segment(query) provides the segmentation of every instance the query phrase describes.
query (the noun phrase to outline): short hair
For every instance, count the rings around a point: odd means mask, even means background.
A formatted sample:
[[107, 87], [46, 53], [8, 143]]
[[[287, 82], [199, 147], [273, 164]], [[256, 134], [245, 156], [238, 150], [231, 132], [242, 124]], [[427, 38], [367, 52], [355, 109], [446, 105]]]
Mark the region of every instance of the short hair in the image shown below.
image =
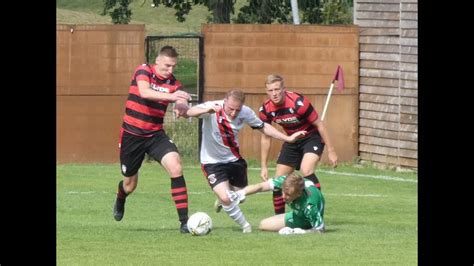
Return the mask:
[[284, 86], [284, 81], [283, 77], [277, 74], [271, 74], [267, 76], [265, 84], [266, 85], [272, 84], [276, 82], [280, 82], [280, 88], [283, 88]]
[[177, 58], [179, 55], [174, 47], [167, 45], [161, 48], [158, 56], [164, 56], [172, 58]]
[[246, 102], [245, 101], [245, 96], [244, 92], [239, 89], [233, 89], [229, 91], [226, 94], [225, 98], [228, 99], [230, 97], [232, 97], [242, 103]]
[[285, 194], [289, 194], [293, 196], [297, 197], [301, 196], [305, 186], [305, 182], [303, 177], [297, 173], [293, 172], [287, 176], [282, 185], [282, 190], [285, 191]]

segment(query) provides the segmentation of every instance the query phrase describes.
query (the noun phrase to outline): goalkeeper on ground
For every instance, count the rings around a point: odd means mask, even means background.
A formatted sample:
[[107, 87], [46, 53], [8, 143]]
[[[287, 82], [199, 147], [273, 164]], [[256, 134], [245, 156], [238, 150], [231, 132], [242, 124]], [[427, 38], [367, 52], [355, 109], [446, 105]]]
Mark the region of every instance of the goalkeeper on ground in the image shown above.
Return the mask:
[[323, 219], [324, 215], [324, 210], [325, 200], [320, 190], [316, 188], [313, 182], [304, 178], [295, 172], [285, 176], [280, 176], [275, 178], [271, 178], [266, 181], [256, 184], [250, 185], [239, 191], [235, 192], [234, 197], [238, 197], [240, 201], [244, 199], [246, 195], [254, 194], [258, 192], [274, 190], [275, 189], [281, 189], [283, 193], [283, 197], [286, 203], [292, 208], [291, 212], [280, 214], [264, 219], [260, 222], [259, 229], [267, 231], [277, 231], [281, 234], [301, 234], [309, 232], [324, 232], [325, 228]]

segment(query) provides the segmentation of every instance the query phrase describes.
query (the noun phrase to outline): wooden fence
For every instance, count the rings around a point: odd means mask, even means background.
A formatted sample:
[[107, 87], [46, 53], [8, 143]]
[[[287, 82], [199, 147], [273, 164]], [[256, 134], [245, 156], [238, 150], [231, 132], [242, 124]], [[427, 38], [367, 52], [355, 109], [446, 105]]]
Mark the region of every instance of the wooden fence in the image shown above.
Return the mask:
[[[358, 108], [359, 46], [358, 42], [359, 30], [357, 26], [280, 25], [224, 24], [209, 24], [202, 27], [205, 45], [205, 91], [204, 98], [207, 100], [223, 98], [226, 91], [232, 88], [240, 88], [247, 93], [246, 104], [256, 111], [266, 98], [264, 82], [268, 74], [277, 73], [285, 77], [285, 85], [289, 90], [301, 93], [308, 97], [320, 115], [332, 80], [339, 64], [343, 67], [346, 89], [341, 92], [334, 90], [325, 120], [333, 143], [341, 161], [350, 161], [358, 155]], [[239, 138], [243, 157], [260, 160], [260, 133], [245, 127]], [[274, 140], [269, 158], [276, 159], [282, 142]], [[327, 152], [323, 156], [323, 162], [327, 162]]]
[[361, 159], [378, 163], [407, 167], [417, 168], [418, 131], [417, 38], [417, 0], [360, 0], [355, 2], [355, 22], [360, 28], [360, 91], [359, 152]]
[[119, 132], [131, 76], [134, 70], [139, 64], [144, 62], [144, 25], [57, 25], [57, 81], [57, 126], [56, 139], [57, 163], [63, 163], [73, 162], [77, 163], [90, 162], [118, 162], [118, 150]]

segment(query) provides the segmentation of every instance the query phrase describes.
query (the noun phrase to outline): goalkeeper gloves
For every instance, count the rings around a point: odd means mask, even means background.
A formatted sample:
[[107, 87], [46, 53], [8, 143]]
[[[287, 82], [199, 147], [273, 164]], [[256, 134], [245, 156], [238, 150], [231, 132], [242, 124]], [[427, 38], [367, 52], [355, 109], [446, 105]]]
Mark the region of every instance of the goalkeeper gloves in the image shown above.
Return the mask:
[[295, 228], [285, 227], [281, 229], [280, 229], [278, 233], [281, 235], [286, 235], [301, 234], [305, 234], [306, 232], [306, 230], [299, 228]]

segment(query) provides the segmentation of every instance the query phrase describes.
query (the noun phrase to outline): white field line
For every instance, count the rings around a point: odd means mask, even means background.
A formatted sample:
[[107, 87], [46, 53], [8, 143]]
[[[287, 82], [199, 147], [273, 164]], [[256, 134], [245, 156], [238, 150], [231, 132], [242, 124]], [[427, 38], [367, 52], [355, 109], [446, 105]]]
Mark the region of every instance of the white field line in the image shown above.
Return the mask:
[[[324, 195], [333, 196], [357, 197], [386, 197], [388, 196], [377, 194], [348, 194], [328, 193], [324, 193]], [[108, 194], [113, 194], [116, 192], [106, 191], [100, 191], [102, 192], [96, 191], [68, 191], [67, 194], [82, 194], [80, 195], [87, 194], [93, 194], [97, 193]], [[214, 193], [212, 191], [202, 192], [193, 192], [189, 191], [188, 194], [202, 195], [203, 194], [209, 194]], [[171, 194], [168, 192], [156, 192], [152, 194]], [[133, 193], [142, 194], [147, 194], [150, 192], [137, 192], [137, 191]], [[257, 194], [269, 194], [270, 192], [266, 191], [268, 192], [261, 192]]]
[[[354, 176], [355, 177], [365, 177], [369, 178], [386, 180], [404, 182], [408, 182], [417, 183], [417, 180], [401, 178], [401, 177], [384, 176], [376, 175], [356, 174], [357, 173], [342, 172], [330, 171], [318, 169], [316, 172], [319, 172], [334, 175]], [[249, 168], [247, 169], [254, 170], [260, 170], [260, 168]], [[275, 170], [275, 168], [269, 168], [269, 170]]]

